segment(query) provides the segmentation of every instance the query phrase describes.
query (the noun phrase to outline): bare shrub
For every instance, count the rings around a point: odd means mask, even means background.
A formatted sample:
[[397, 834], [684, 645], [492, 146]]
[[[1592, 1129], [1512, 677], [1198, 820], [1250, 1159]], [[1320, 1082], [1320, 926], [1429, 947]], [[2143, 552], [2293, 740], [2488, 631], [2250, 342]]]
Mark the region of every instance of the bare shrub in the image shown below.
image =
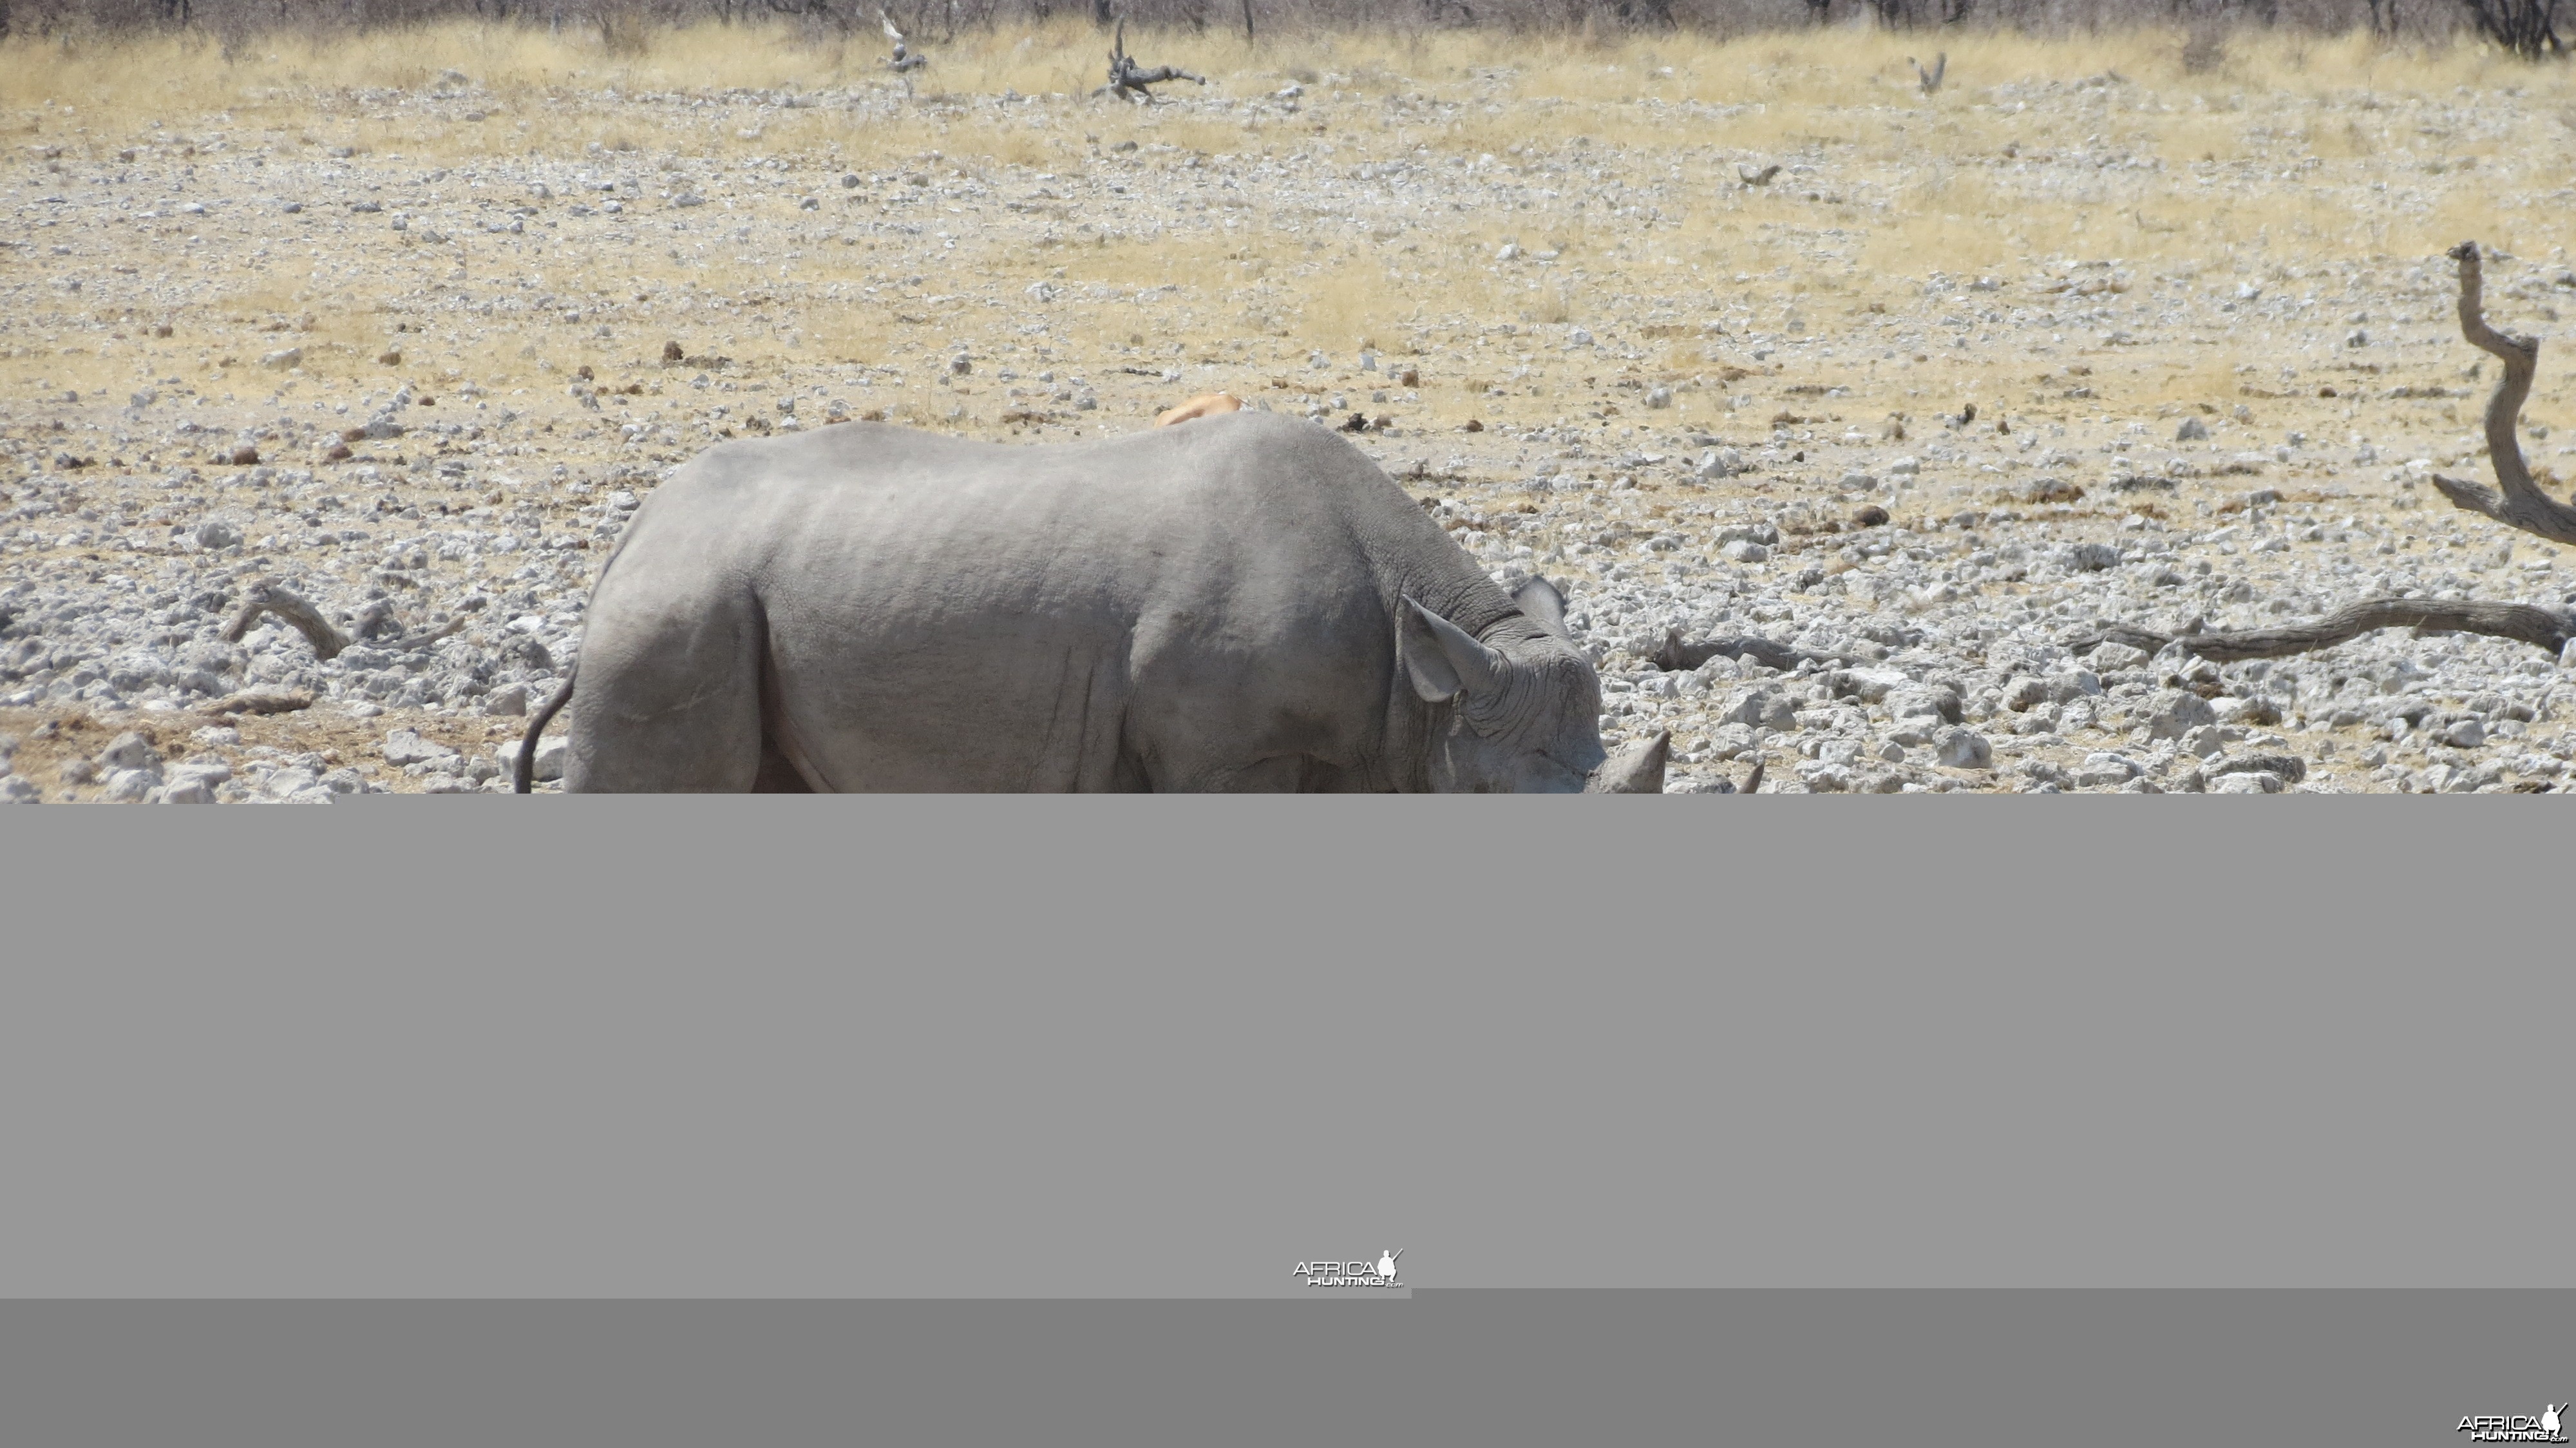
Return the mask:
[[2512, 53], [2529, 58], [2566, 53], [2567, 44], [2555, 31], [2556, 13], [2561, 0], [2459, 0], [2476, 31]]

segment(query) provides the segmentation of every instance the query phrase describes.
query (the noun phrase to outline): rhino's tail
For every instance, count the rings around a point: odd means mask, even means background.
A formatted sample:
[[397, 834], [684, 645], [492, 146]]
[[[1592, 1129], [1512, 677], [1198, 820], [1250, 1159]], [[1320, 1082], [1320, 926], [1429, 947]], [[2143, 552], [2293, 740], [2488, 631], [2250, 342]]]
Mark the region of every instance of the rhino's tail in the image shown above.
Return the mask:
[[536, 751], [541, 734], [554, 717], [570, 699], [574, 689], [578, 666], [577, 662], [567, 670], [563, 683], [554, 694], [532, 718], [524, 733], [513, 769], [513, 792], [519, 794], [532, 793]]

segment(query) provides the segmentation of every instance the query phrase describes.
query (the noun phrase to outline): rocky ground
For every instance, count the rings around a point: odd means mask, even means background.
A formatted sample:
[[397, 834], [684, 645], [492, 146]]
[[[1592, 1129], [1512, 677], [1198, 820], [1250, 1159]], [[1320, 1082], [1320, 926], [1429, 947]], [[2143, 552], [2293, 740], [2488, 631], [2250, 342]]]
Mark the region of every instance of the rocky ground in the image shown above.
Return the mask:
[[[1025, 443], [1145, 426], [1156, 409], [1218, 387], [1345, 431], [1507, 582], [1538, 571], [1563, 584], [1606, 680], [1606, 735], [1673, 730], [1676, 789], [1721, 788], [1764, 759], [1767, 791], [2555, 791], [2568, 776], [2576, 677], [2525, 644], [2389, 631], [2296, 659], [2228, 665], [2066, 641], [2099, 620], [2181, 631], [2278, 623], [2383, 594], [2576, 603], [2556, 549], [2444, 505], [2429, 474], [2486, 476], [2476, 419], [2494, 370], [2460, 340], [2442, 243], [2470, 224], [2491, 242], [2489, 316], [2543, 337], [2576, 300], [2576, 272], [2541, 224], [2576, 200], [2576, 105], [2512, 80], [2411, 88], [2335, 79], [2251, 97], [2224, 76], [1981, 74], [1962, 56], [1940, 96], [1867, 66], [1801, 108], [1658, 94], [1653, 68], [1569, 99], [1504, 65], [1413, 76], [1377, 67], [1246, 69], [1147, 109], [1066, 94], [947, 92], [862, 79], [819, 89], [645, 90], [574, 80], [534, 94], [444, 68], [409, 86], [248, 94], [227, 109], [112, 121], [51, 100], [18, 109], [0, 188], [0, 797], [25, 800], [318, 801], [353, 792], [498, 790], [517, 731], [578, 652], [585, 590], [626, 517], [673, 467], [715, 439], [876, 418]], [[273, 577], [362, 637], [331, 659], [276, 617], [224, 638], [252, 582]], [[1650, 661], [1670, 635], [1754, 635], [1811, 655], [1787, 673], [1723, 655], [1687, 672]], [[2544, 472], [2572, 454], [2566, 371], [2546, 345], [2524, 447]]]

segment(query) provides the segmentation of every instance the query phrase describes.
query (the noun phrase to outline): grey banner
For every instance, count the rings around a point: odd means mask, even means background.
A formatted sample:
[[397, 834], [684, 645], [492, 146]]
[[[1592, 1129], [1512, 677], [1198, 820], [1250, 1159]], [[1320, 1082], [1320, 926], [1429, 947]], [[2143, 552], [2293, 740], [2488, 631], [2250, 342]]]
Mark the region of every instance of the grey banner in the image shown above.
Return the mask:
[[1308, 1287], [1296, 1267], [1399, 1252], [1404, 1287], [2083, 1286], [2568, 1286], [2567, 1035], [2576, 1000], [2555, 923], [2555, 799], [1676, 798], [1598, 801], [1242, 799], [439, 800], [364, 808], [9, 811], [8, 968], [0, 973], [1, 1294], [24, 1296], [1279, 1296], [1366, 1300], [1402, 1289]]
[[2278, 1443], [2383, 1448], [2468, 1448], [2462, 1419], [2535, 1419], [2572, 1394], [2570, 1292], [2208, 1291], [1494, 1292], [1430, 1290], [1370, 1311], [1276, 1302], [472, 1303], [0, 1303], [0, 1437], [43, 1448], [415, 1448], [539, 1443], [547, 1448], [906, 1444], [1304, 1445], [1326, 1443], [1550, 1445], [1873, 1444], [2129, 1448]]

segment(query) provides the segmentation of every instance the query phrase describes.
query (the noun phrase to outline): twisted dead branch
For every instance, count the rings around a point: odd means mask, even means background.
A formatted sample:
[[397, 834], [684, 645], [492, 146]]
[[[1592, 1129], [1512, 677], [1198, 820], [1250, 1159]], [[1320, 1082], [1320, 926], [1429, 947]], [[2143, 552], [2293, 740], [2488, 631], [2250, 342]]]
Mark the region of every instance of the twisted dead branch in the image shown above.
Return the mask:
[[[2355, 603], [2316, 621], [2277, 628], [2175, 635], [2129, 625], [2101, 625], [2064, 642], [2078, 650], [2111, 640], [2154, 652], [2179, 639], [2195, 654], [2215, 662], [2281, 657], [2335, 646], [2367, 632], [2394, 627], [2479, 634], [2521, 641], [2557, 654], [2576, 636], [2576, 620], [2558, 611], [2527, 605], [2476, 601], [2382, 598]], [[2435, 475], [2435, 486], [2455, 505], [2556, 543], [2576, 546], [2576, 511], [2546, 496], [2534, 481], [2516, 438], [2520, 412], [2533, 384], [2539, 340], [2498, 332], [2483, 317], [2481, 253], [2475, 241], [2465, 241], [2446, 253], [2459, 264], [2458, 314], [2465, 339], [2500, 359], [2505, 370], [2487, 407], [2484, 420], [2490, 460], [2502, 493], [2477, 483]]]
[[1907, 61], [1915, 68], [1922, 94], [1929, 96], [1937, 92], [1946, 74], [1946, 52], [1937, 53], [1935, 63], [1928, 70], [1910, 56]]
[[304, 634], [318, 659], [331, 660], [363, 638], [373, 646], [399, 653], [412, 651], [452, 636], [465, 627], [461, 617], [427, 633], [380, 642], [371, 637], [392, 622], [390, 606], [378, 601], [362, 612], [354, 638], [334, 625], [311, 603], [276, 579], [263, 577], [248, 586], [241, 606], [220, 636], [227, 642], [238, 643], [263, 614], [273, 614]]
[[318, 659], [333, 659], [354, 642], [301, 596], [274, 579], [260, 579], [249, 585], [241, 607], [220, 636], [227, 642], [238, 643], [262, 614], [273, 614], [303, 632]]
[[2465, 339], [2500, 359], [2505, 372], [2487, 406], [2483, 423], [2492, 465], [2503, 495], [2477, 484], [2435, 474], [2435, 486], [2455, 505], [2557, 543], [2576, 546], [2576, 511], [2549, 498], [2535, 484], [2516, 437], [2519, 415], [2534, 381], [2539, 339], [2504, 334], [2489, 326], [2482, 314], [2480, 252], [2475, 241], [2462, 243], [2447, 253], [2459, 263], [2460, 283], [2459, 314]]

